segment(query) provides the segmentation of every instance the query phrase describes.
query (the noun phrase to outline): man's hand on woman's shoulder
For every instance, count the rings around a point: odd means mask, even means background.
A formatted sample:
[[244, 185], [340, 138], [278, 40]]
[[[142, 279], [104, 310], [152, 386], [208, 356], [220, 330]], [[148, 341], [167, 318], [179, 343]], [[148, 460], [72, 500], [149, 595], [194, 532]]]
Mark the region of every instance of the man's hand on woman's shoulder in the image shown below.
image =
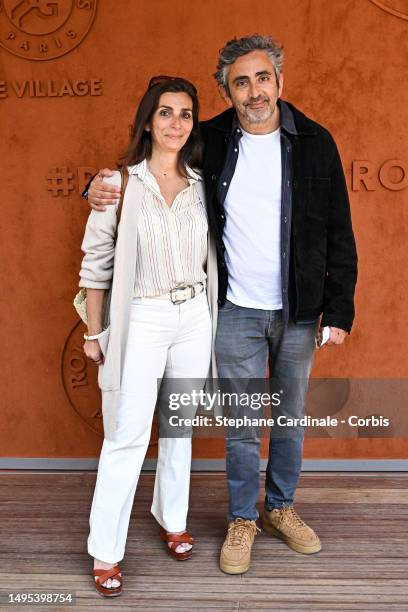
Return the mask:
[[88, 190], [88, 202], [91, 208], [101, 212], [106, 210], [106, 205], [118, 204], [120, 196], [120, 188], [103, 182], [103, 179], [113, 175], [113, 171], [107, 168], [99, 171], [97, 175], [93, 180]]

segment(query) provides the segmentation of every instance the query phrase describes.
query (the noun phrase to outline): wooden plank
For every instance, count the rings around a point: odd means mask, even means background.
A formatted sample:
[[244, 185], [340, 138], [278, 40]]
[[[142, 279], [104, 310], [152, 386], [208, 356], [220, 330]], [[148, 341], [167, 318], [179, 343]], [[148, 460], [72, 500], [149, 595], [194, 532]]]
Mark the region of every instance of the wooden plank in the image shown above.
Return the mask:
[[[292, 551], [281, 541], [263, 532], [256, 537], [250, 570], [243, 576], [229, 576], [220, 572], [218, 564], [219, 553], [226, 531], [227, 493], [224, 474], [192, 475], [189, 527], [197, 542], [193, 559], [181, 565], [170, 558], [158, 536], [158, 527], [150, 513], [154, 476], [150, 474], [141, 476], [131, 518], [125, 559], [122, 564], [125, 580], [125, 591], [122, 597], [108, 603], [95, 594], [90, 573], [92, 562], [86, 552], [89, 514], [95, 480], [95, 473], [14, 473], [0, 474], [0, 500], [2, 528], [0, 532], [0, 556], [3, 567], [14, 573], [0, 573], [0, 579], [7, 588], [22, 589], [73, 589], [78, 595], [76, 610], [101, 609], [159, 611], [196, 610], [283, 610], [322, 610], [326, 612], [344, 610], [389, 610], [408, 611], [408, 584], [405, 576], [408, 563], [408, 477], [397, 475], [302, 475], [295, 505], [302, 517], [316, 529], [323, 542], [323, 549], [319, 555], [305, 556]], [[259, 507], [261, 511], [263, 493], [260, 487]]]
[[[299, 488], [317, 487], [331, 487], [334, 483], [337, 487], [348, 488], [408, 488], [408, 472], [388, 473], [381, 472], [363, 473], [328, 472], [318, 473], [302, 473], [299, 482]], [[34, 475], [40, 489], [42, 485], [47, 486], [47, 482], [55, 490], [67, 490], [67, 486], [76, 489], [79, 495], [84, 486], [93, 489], [96, 478], [96, 471], [76, 472], [57, 472], [6, 470], [0, 470], [0, 487], [17, 486], [15, 487], [32, 486], [32, 479]], [[216, 472], [212, 473], [192, 473], [191, 478], [192, 483], [199, 482], [202, 495], [206, 495], [215, 489], [225, 489], [225, 472]], [[152, 473], [146, 473], [142, 475], [141, 486], [152, 485], [156, 476]], [[264, 476], [260, 476], [260, 481], [264, 481]]]
[[364, 488], [352, 489], [336, 487], [337, 488], [323, 488], [312, 487], [308, 488], [299, 488], [296, 494], [295, 503], [311, 503], [334, 504], [342, 503], [365, 504], [408, 504], [408, 489], [388, 489], [384, 488], [378, 489]]

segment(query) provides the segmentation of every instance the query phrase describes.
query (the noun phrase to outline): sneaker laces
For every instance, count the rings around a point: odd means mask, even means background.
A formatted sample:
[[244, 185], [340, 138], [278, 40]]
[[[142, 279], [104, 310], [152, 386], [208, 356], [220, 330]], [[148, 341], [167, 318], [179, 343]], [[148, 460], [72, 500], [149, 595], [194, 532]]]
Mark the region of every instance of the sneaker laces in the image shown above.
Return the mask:
[[280, 509], [280, 522], [286, 520], [290, 523], [292, 528], [295, 530], [302, 528], [307, 527], [306, 523], [303, 521], [295, 510], [293, 506], [286, 506]]
[[242, 548], [249, 534], [251, 533], [255, 536], [257, 532], [262, 531], [257, 526], [255, 522], [247, 519], [238, 518], [228, 527], [228, 542], [229, 546], [236, 548]]

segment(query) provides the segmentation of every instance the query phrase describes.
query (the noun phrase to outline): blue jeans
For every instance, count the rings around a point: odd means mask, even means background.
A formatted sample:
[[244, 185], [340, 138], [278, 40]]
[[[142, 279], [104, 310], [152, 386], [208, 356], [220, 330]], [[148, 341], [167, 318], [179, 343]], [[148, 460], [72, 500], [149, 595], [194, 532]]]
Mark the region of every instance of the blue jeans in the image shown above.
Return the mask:
[[[219, 309], [216, 348], [217, 367], [220, 378], [228, 379], [228, 387], [250, 385], [250, 379], [265, 379], [268, 357], [270, 368], [270, 377], [281, 381], [285, 391], [280, 406], [271, 410], [274, 418], [277, 414], [296, 418], [303, 417], [307, 386], [315, 348], [314, 340], [317, 329], [318, 321], [304, 324], [282, 323], [282, 310], [270, 311], [238, 306], [227, 300], [224, 306]], [[259, 490], [260, 454], [260, 440], [257, 428], [244, 427], [239, 430], [230, 428], [226, 441], [226, 466], [229, 495], [229, 521], [239, 517], [256, 521], [258, 517], [256, 506]], [[265, 483], [265, 507], [269, 510], [292, 504], [301, 469], [303, 449], [304, 427], [284, 427], [277, 431], [271, 431]], [[230, 416], [234, 416], [233, 412], [241, 409], [230, 406]]]

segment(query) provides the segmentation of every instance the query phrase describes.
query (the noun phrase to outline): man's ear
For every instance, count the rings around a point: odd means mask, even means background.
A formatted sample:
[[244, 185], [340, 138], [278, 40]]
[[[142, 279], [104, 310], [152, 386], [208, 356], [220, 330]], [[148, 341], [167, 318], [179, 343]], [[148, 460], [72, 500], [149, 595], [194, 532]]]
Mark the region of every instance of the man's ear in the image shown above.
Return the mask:
[[226, 89], [223, 85], [219, 84], [218, 87], [219, 92], [221, 96], [230, 108], [231, 106], [232, 108], [233, 104], [230, 97], [229, 96]]
[[282, 92], [283, 88], [284, 78], [283, 73], [281, 73], [278, 80], [278, 96], [280, 99]]

